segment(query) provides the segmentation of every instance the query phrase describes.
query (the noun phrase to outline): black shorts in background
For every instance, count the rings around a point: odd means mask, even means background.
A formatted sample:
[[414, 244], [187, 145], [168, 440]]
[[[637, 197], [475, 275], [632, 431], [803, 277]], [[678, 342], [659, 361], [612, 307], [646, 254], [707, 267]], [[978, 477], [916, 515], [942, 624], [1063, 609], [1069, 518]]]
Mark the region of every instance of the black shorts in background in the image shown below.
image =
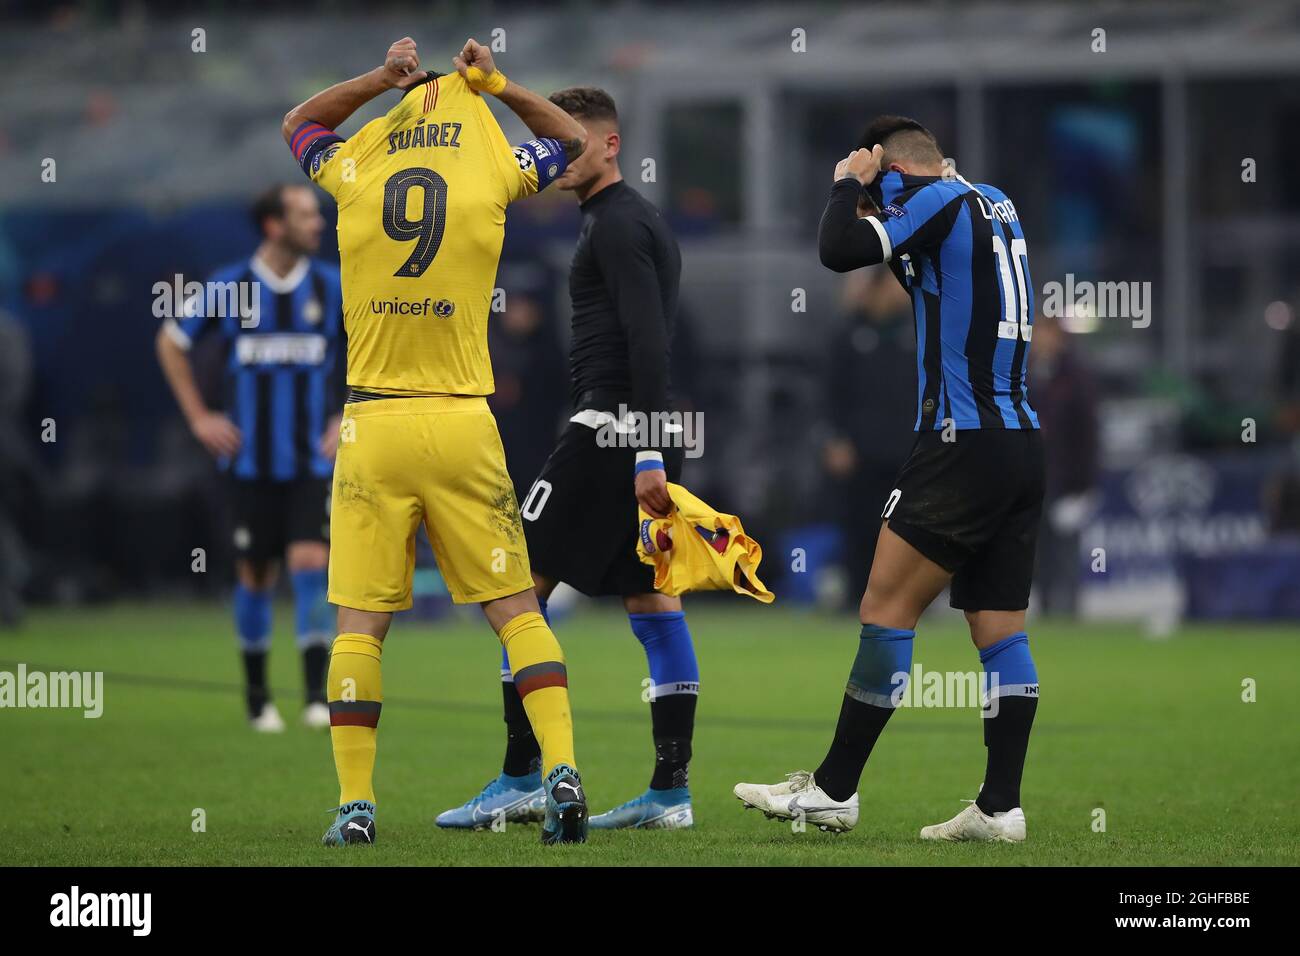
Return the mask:
[[928, 558], [952, 573], [950, 605], [963, 610], [1021, 610], [1027, 607], [1045, 482], [1045, 459], [1040, 433], [1032, 429], [955, 430], [952, 441], [943, 441], [943, 431], [920, 432], [882, 513], [892, 530]]
[[232, 526], [232, 542], [237, 559], [262, 562], [282, 559], [289, 543], [301, 541], [328, 541], [329, 507], [332, 484], [329, 478], [306, 478], [287, 481], [232, 479], [230, 483]]
[[[597, 429], [570, 421], [520, 506], [532, 570], [549, 579], [565, 583], [590, 596], [613, 595], [626, 596], [653, 592], [654, 569], [641, 563], [636, 552], [639, 518], [635, 489], [635, 447], [602, 447], [597, 444]], [[679, 482], [684, 453], [680, 447], [662, 450], [668, 481]]]

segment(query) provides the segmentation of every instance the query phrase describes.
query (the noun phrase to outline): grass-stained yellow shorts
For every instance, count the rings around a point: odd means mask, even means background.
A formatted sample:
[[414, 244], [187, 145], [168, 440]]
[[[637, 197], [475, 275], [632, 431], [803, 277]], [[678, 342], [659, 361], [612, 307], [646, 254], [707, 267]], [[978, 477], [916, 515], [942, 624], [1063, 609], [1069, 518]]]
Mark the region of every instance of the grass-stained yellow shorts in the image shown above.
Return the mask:
[[333, 481], [330, 528], [329, 601], [343, 607], [374, 611], [396, 611], [411, 608], [416, 532], [423, 521], [441, 573], [456, 603], [477, 603], [511, 595], [532, 588], [526, 542], [495, 419], [483, 397], [431, 396], [369, 400], [345, 405]]

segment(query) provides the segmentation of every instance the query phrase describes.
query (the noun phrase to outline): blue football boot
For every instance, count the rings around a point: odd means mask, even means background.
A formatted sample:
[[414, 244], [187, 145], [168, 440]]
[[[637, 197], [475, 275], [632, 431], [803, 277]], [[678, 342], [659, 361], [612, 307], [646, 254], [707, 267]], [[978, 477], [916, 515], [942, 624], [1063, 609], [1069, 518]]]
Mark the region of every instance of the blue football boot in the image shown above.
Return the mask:
[[354, 801], [333, 809], [337, 815], [335, 820], [322, 837], [322, 842], [325, 846], [366, 845], [374, 845], [376, 834], [374, 816], [376, 805], [368, 801]]
[[648, 829], [685, 829], [693, 826], [692, 806], [689, 791], [686, 787], [663, 790], [650, 789], [645, 793], [606, 812], [591, 818], [590, 825], [595, 829], [643, 828]]
[[577, 771], [566, 764], [558, 764], [547, 776], [544, 788], [546, 792], [546, 808], [541, 838], [543, 844], [586, 842], [588, 830], [588, 810], [585, 797]]
[[487, 829], [498, 819], [503, 823], [534, 823], [543, 820], [546, 807], [546, 799], [540, 771], [522, 776], [510, 776], [503, 773], [487, 784], [481, 792], [459, 807], [445, 811], [437, 816], [435, 823], [442, 828]]

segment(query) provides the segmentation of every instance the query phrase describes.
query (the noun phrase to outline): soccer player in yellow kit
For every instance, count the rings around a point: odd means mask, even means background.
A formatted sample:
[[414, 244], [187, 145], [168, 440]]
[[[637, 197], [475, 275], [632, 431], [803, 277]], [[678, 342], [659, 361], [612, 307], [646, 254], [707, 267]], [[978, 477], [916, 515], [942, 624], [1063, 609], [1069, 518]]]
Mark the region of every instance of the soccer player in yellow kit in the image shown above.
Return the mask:
[[[542, 842], [582, 842], [587, 833], [587, 807], [575, 766], [565, 664], [561, 648], [539, 612], [517, 505], [495, 422], [484, 399], [494, 389], [485, 331], [508, 205], [549, 185], [586, 146], [583, 127], [550, 101], [504, 78], [485, 47], [470, 39], [454, 61], [458, 73], [441, 75], [420, 71], [415, 42], [408, 37], [390, 47], [384, 66], [318, 93], [285, 116], [282, 133], [307, 175], [337, 200], [349, 394], [342, 421], [332, 496], [329, 600], [340, 608], [327, 681], [332, 743], [341, 792], [335, 820], [322, 839], [329, 846], [375, 841], [373, 776], [382, 695], [380, 657], [393, 612], [410, 608], [415, 534], [422, 520], [455, 602], [480, 604], [504, 646], [541, 750], [548, 794]], [[391, 88], [404, 93], [397, 106], [346, 140], [333, 131], [362, 105]], [[511, 149], [482, 94], [493, 94], [515, 112], [537, 138]]]

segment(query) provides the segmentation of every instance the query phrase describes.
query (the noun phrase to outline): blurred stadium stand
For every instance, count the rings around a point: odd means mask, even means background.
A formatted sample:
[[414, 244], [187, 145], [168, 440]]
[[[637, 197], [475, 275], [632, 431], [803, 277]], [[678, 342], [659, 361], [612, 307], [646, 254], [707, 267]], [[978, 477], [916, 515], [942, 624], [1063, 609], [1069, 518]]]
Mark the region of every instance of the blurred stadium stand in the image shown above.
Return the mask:
[[[618, 100], [624, 123], [623, 173], [667, 213], [682, 239], [685, 337], [677, 371], [682, 399], [705, 414], [705, 457], [688, 465], [687, 482], [775, 545], [830, 522], [851, 537], [860, 524], [823, 507], [832, 482], [822, 453], [836, 433], [825, 376], [826, 350], [843, 323], [843, 280], [818, 265], [813, 238], [832, 169], [876, 112], [913, 114], [932, 127], [967, 179], [997, 183], [1014, 198], [1031, 242], [1036, 290], [1063, 279], [1152, 282], [1151, 326], [1072, 315], [1072, 341], [1097, 382], [1101, 481], [1079, 537], [1080, 610], [1175, 620], [1182, 614], [1296, 616], [1300, 516], [1300, 189], [1288, 163], [1300, 150], [1300, 8], [1295, 3], [945, 3], [824, 5], [688, 3], [428, 5], [260, 3], [200, 4], [182, 16], [171, 3], [10, 4], [0, 34], [0, 308], [30, 346], [30, 361], [14, 346], [7, 361], [30, 364], [30, 387], [0, 404], [6, 522], [0, 524], [0, 596], [19, 584], [33, 599], [68, 600], [221, 587], [223, 570], [196, 582], [187, 555], [207, 541], [215, 570], [223, 539], [212, 470], [180, 422], [153, 360], [152, 285], [179, 273], [197, 279], [255, 245], [243, 207], [260, 186], [299, 175], [278, 134], [282, 113], [320, 87], [371, 68], [395, 37], [415, 36], [427, 67], [444, 70], [464, 37], [504, 29], [503, 69], [540, 91], [581, 83], [606, 86]], [[536, 303], [538, 326], [563, 349], [568, 307], [564, 275], [579, 220], [571, 197], [555, 192], [512, 210], [500, 283]], [[828, 545], [807, 597], [849, 594], [828, 566], [854, 547]], [[778, 592], [789, 561], [773, 546], [768, 557]], [[343, 127], [348, 133], [392, 104], [383, 98]], [[1089, 573], [1094, 546], [1107, 549], [1106, 573]], [[558, 422], [563, 382], [545, 388]], [[45, 158], [57, 160], [57, 182], [40, 181]], [[792, 30], [806, 31], [807, 52], [792, 52]], [[1243, 419], [1256, 422], [1257, 442], [1242, 443]], [[57, 442], [40, 441], [45, 419], [57, 423]], [[206, 52], [191, 52], [192, 30], [203, 29]], [[1106, 52], [1092, 51], [1094, 29], [1106, 30]], [[1245, 159], [1256, 161], [1257, 181], [1243, 182]], [[1232, 580], [1231, 594], [1215, 595], [1211, 582]], [[523, 129], [503, 115], [509, 137]]]

